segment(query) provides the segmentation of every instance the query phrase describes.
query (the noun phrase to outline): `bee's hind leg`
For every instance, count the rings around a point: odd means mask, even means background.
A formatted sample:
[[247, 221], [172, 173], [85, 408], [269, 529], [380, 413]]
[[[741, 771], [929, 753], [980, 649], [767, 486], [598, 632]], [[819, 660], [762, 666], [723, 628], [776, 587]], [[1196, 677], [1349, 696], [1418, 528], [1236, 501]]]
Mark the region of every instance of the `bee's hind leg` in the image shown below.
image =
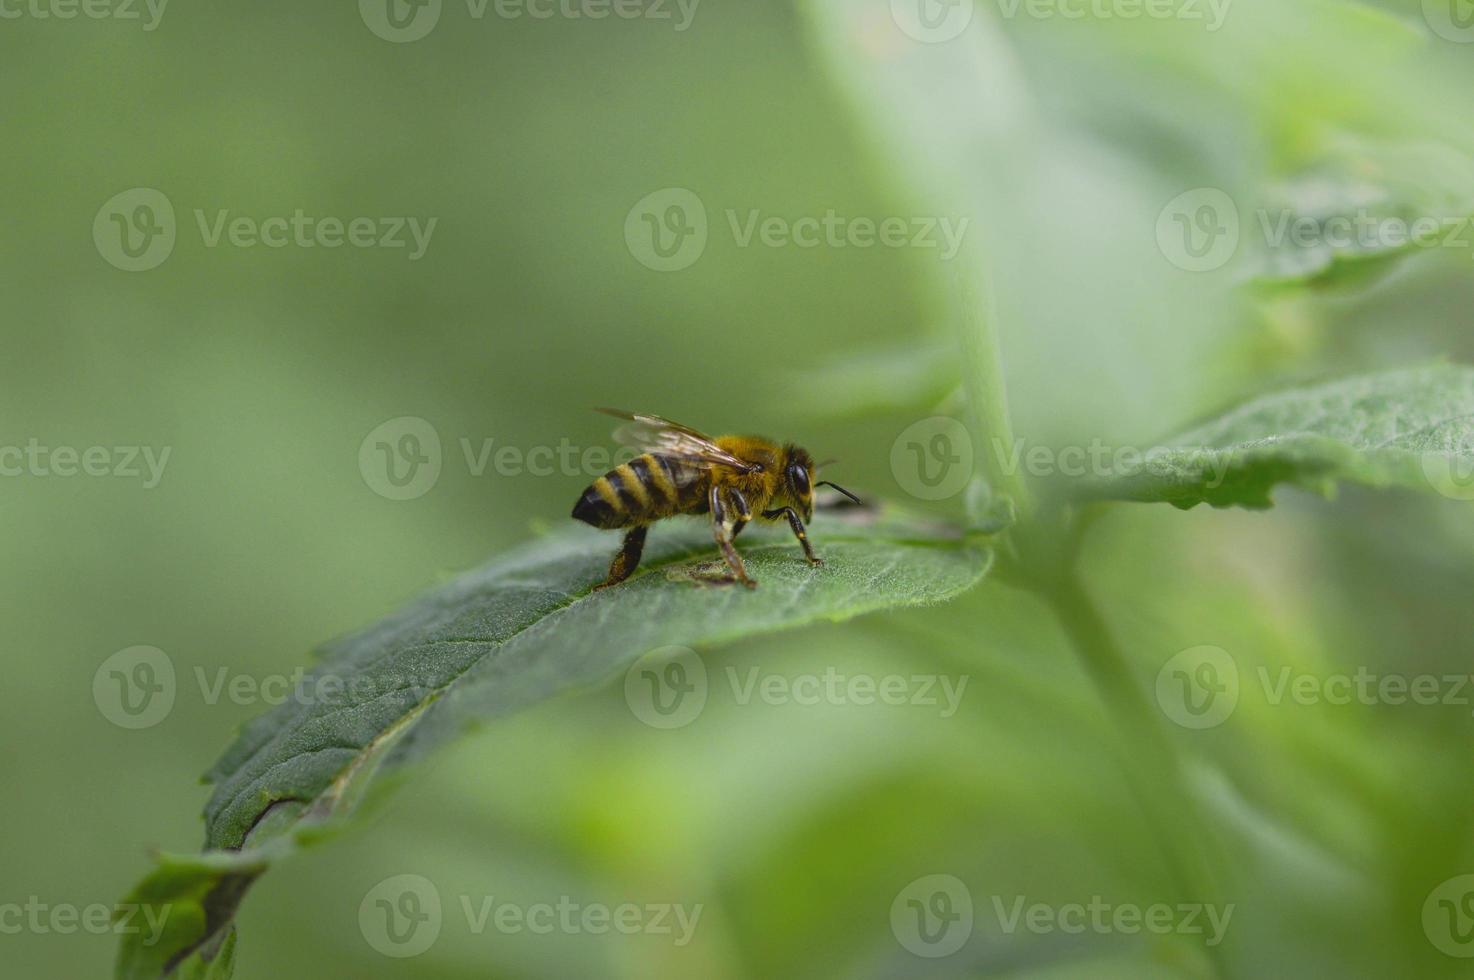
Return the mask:
[[625, 580], [635, 571], [639, 564], [649, 525], [640, 525], [633, 528], [626, 533], [620, 550], [611, 562], [606, 580], [593, 587], [595, 591], [615, 585]]

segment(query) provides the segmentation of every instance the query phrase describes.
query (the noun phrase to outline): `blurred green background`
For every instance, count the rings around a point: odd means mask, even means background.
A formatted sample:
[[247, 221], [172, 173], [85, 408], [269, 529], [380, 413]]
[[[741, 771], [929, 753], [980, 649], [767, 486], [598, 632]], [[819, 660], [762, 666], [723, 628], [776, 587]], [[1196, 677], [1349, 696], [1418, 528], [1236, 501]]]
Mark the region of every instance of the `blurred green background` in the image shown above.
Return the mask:
[[[376, 35], [354, 3], [172, 3], [158, 19], [60, 19], [12, 2], [0, 24], [3, 326], [0, 445], [170, 447], [162, 480], [25, 474], [0, 478], [6, 710], [0, 714], [0, 903], [111, 904], [145, 871], [148, 850], [198, 847], [203, 772], [260, 704], [207, 703], [195, 677], [289, 675], [312, 648], [565, 516], [588, 476], [472, 474], [461, 446], [611, 445], [599, 403], [662, 413], [712, 431], [758, 430], [842, 459], [832, 476], [871, 495], [908, 498], [889, 461], [896, 434], [921, 418], [956, 411], [946, 314], [948, 264], [929, 249], [739, 246], [726, 214], [968, 217], [969, 262], [986, 256], [1018, 433], [1046, 446], [1155, 440], [1220, 405], [1293, 380], [1474, 354], [1472, 247], [1431, 249], [1350, 283], [1264, 286], [1247, 259], [1201, 275], [1182, 271], [1157, 248], [1158, 214], [1181, 192], [1214, 186], [1247, 203], [1330, 165], [1414, 208], [1474, 202], [1474, 45], [1438, 33], [1428, 4], [1234, 0], [1218, 31], [1189, 20], [1011, 15], [1011, 4], [978, 2], [961, 37], [923, 43], [898, 29], [904, 2], [701, 3], [683, 31], [673, 19], [503, 18], [446, 0], [433, 31], [400, 44]], [[1046, 611], [993, 580], [960, 602], [702, 651], [712, 672], [967, 675], [962, 707], [738, 704], [719, 688], [697, 723], [674, 732], [647, 728], [627, 708], [619, 685], [555, 701], [459, 743], [357, 832], [274, 870], [242, 910], [238, 977], [1122, 977], [1211, 975], [1192, 937], [1006, 932], [992, 901], [1153, 903], [1169, 892], [1156, 841], [1123, 782], [1112, 723]], [[1223, 962], [1234, 976], [1460, 976], [1474, 972], [1429, 941], [1421, 909], [1430, 889], [1474, 868], [1470, 707], [1272, 705], [1255, 690], [1213, 731], [1170, 730], [1194, 764], [1236, 872]], [[1146, 689], [1175, 652], [1207, 643], [1230, 651], [1242, 670], [1468, 672], [1474, 549], [1468, 503], [1348, 490], [1333, 502], [1287, 491], [1270, 514], [1118, 506], [1089, 539], [1085, 571]], [[471, 933], [457, 897], [703, 904], [696, 938]], [[196, 212], [438, 219], [427, 249], [206, 246]], [[378, 881], [405, 872], [433, 880], [450, 910], [434, 948], [411, 960], [380, 956], [359, 930], [359, 902]], [[948, 958], [917, 958], [892, 933], [891, 902], [909, 883], [931, 873], [966, 881], [977, 907], [970, 941]], [[180, 674], [174, 710], [149, 729], [120, 729], [94, 703], [93, 674], [115, 650], [158, 646]], [[149, 271], [121, 271], [93, 241], [94, 218], [113, 196], [139, 186], [163, 193], [177, 213], [174, 252]], [[383, 421], [423, 417], [444, 446], [440, 480], [415, 500], [386, 500], [359, 467], [359, 444]], [[655, 272], [625, 242], [626, 217], [640, 199], [666, 188], [689, 188], [709, 215], [707, 247], [688, 268]], [[26, 978], [106, 976], [116, 938], [26, 928], [0, 934], [5, 974]]]

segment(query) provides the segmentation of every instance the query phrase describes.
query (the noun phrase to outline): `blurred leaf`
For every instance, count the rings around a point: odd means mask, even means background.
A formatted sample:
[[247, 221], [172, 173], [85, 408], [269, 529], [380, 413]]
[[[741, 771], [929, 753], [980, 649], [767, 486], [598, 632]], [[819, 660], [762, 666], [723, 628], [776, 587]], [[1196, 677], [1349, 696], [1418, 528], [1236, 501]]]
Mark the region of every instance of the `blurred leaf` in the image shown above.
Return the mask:
[[1474, 369], [1454, 364], [1368, 375], [1261, 397], [1178, 437], [1117, 474], [1084, 482], [1082, 497], [1098, 499], [1166, 501], [1185, 509], [1206, 501], [1216, 507], [1268, 508], [1273, 487], [1284, 482], [1329, 494], [1338, 481], [1429, 490], [1456, 499], [1474, 499], [1468, 476], [1474, 466]]
[[950, 344], [915, 341], [849, 353], [805, 369], [795, 375], [786, 389], [795, 409], [806, 415], [842, 419], [862, 415], [933, 407], [945, 399], [958, 387], [959, 375], [956, 347]]
[[1113, 144], [1092, 111], [1088, 127], [1073, 118], [1055, 86], [1075, 80], [1094, 93], [1105, 84], [1095, 66], [1083, 72], [1077, 59], [1046, 54], [1020, 40], [1018, 26], [1032, 17], [1005, 18], [978, 9], [975, 16], [953, 18], [956, 30], [934, 31], [916, 19], [916, 6], [859, 0], [810, 0], [802, 5], [812, 44], [898, 202], [920, 214], [968, 222], [964, 247], [949, 261], [917, 261], [918, 282], [933, 319], [943, 323], [955, 309], [946, 286], [964, 266], [996, 338], [1012, 430], [1034, 442], [1069, 444], [1088, 431], [1117, 438], [1145, 430], [1163, 414], [1196, 412], [1233, 371], [1221, 355], [1231, 339], [1238, 301], [1229, 275], [1189, 278], [1162, 256], [1150, 222], [1183, 187], [1156, 162], [1134, 159], [1142, 140], [1120, 132]]
[[1269, 190], [1266, 205], [1255, 214], [1255, 280], [1269, 286], [1307, 285], [1330, 286], [1362, 284], [1396, 266], [1396, 260], [1421, 250], [1432, 251], [1454, 236], [1467, 247], [1468, 217], [1474, 213], [1474, 161], [1451, 147], [1428, 143], [1382, 146], [1345, 139], [1317, 163]]
[[238, 933], [232, 925], [227, 931], [226, 936], [217, 953], [211, 958], [198, 957], [191, 961], [182, 974], [183, 980], [230, 980], [234, 971], [234, 957]]
[[130, 930], [119, 928], [122, 940], [114, 971], [115, 980], [151, 980], [177, 968], [187, 956], [191, 957], [181, 975], [192, 980], [228, 980], [233, 971], [236, 934], [230, 920], [242, 894], [267, 866], [269, 854], [256, 850], [231, 853], [217, 852], [195, 855], [158, 854], [158, 866], [123, 901], [121, 908], [157, 909], [168, 914], [157, 917], [163, 926], [156, 932], [144, 925], [145, 914], [138, 915]]
[[715, 643], [824, 620], [841, 620], [880, 609], [936, 603], [956, 596], [983, 578], [992, 556], [945, 526], [920, 522], [890, 507], [880, 511], [857, 509], [819, 516], [811, 535], [827, 564], [811, 569], [787, 528], [754, 528], [742, 541], [750, 572], [763, 584], [756, 590], [695, 585], [683, 569], [714, 550], [709, 529], [698, 523], [656, 531], [639, 573], [619, 587], [594, 593], [589, 588], [602, 579], [614, 538], [577, 528], [549, 536], [452, 581], [383, 621], [329, 646], [293, 699], [249, 724], [207, 777], [217, 785], [206, 811], [208, 852], [196, 859], [166, 858], [138, 889], [155, 900], [179, 903], [190, 912], [148, 956], [126, 944], [119, 962], [119, 977], [157, 976], [159, 965], [216, 939], [227, 927], [245, 889], [272, 861], [340, 824], [369, 788], [476, 724], [605, 679], [655, 647]]

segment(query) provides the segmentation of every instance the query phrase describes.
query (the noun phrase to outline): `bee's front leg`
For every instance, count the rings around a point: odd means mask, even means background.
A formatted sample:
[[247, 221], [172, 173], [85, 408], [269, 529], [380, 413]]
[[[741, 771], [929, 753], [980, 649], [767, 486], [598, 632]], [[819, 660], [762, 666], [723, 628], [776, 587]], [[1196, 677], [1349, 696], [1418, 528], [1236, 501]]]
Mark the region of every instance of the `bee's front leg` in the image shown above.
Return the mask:
[[731, 572], [730, 581], [739, 582], [750, 589], [758, 584], [748, 576], [745, 564], [733, 543], [734, 538], [751, 518], [751, 511], [746, 499], [738, 490], [734, 489], [724, 492], [714, 485], [709, 492], [708, 500], [712, 521], [714, 537]]
[[763, 517], [771, 519], [775, 519], [780, 516], [785, 516], [793, 532], [802, 546], [807, 560], [812, 565], [823, 565], [823, 559], [818, 557], [814, 552], [807, 536], [805, 526], [796, 511], [790, 507], [784, 507], [775, 510], [765, 511]]

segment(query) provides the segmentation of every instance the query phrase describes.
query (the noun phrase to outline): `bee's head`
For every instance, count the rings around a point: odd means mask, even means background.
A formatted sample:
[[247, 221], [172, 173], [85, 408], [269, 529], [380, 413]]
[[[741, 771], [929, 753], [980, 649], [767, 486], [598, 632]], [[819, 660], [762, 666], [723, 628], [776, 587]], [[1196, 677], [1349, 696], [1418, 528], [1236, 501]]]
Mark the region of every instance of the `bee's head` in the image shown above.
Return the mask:
[[814, 490], [817, 486], [828, 485], [859, 505], [859, 499], [849, 491], [831, 482], [817, 480], [817, 467], [808, 451], [790, 444], [784, 447], [783, 491], [791, 505], [799, 512], [805, 523], [812, 521], [814, 505]]
[[812, 458], [806, 450], [790, 444], [784, 447], [783, 490], [790, 503], [800, 514], [806, 523], [811, 519], [813, 510], [813, 484], [814, 466]]

